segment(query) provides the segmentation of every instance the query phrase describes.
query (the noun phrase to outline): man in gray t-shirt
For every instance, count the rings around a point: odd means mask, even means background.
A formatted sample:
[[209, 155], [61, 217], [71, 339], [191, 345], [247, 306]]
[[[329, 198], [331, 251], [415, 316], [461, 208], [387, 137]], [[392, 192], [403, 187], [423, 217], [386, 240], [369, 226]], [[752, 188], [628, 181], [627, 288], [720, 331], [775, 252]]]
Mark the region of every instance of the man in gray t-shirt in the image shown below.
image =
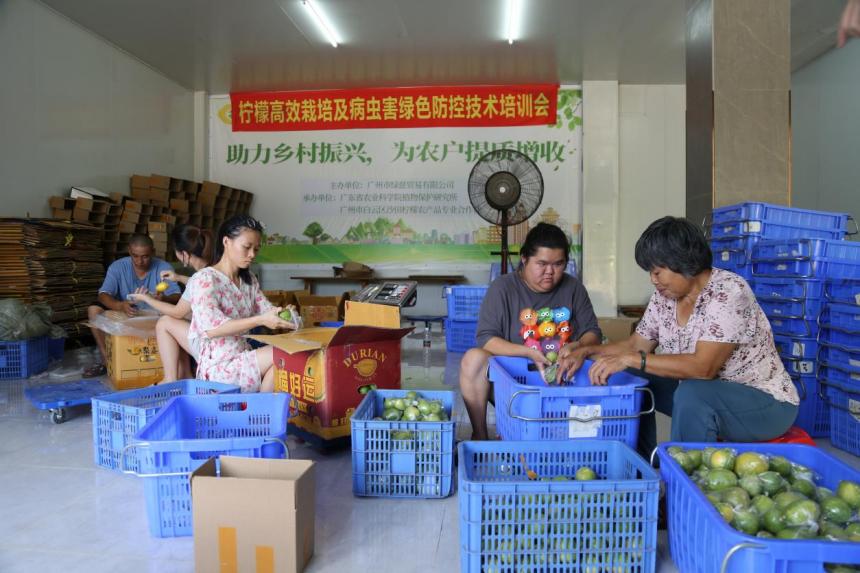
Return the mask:
[[522, 333], [521, 313], [545, 308], [556, 309], [566, 307], [570, 312], [569, 324], [570, 330], [569, 346], [600, 344], [602, 336], [588, 294], [580, 281], [564, 272], [568, 261], [569, 245], [566, 235], [557, 226], [540, 223], [529, 232], [520, 250], [521, 264], [516, 271], [498, 278], [490, 286], [481, 307], [477, 330], [477, 347], [469, 350], [464, 356], [460, 368], [460, 386], [473, 429], [472, 440], [487, 439], [486, 410], [492, 391], [486, 375], [490, 356], [518, 356], [532, 359], [541, 371], [549, 364], [542, 351], [524, 344], [526, 335]]

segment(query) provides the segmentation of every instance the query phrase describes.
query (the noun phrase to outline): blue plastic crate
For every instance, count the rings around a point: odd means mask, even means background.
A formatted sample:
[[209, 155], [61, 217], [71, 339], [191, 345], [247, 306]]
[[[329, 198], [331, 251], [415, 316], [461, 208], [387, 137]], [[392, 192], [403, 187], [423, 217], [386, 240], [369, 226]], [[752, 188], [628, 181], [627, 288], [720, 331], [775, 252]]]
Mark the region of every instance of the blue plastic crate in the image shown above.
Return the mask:
[[852, 241], [828, 241], [824, 258], [826, 265], [826, 277], [832, 279], [860, 279], [860, 242]]
[[774, 335], [774, 341], [779, 354], [786, 357], [813, 360], [817, 358], [818, 352], [818, 340], [815, 338], [809, 338], [793, 337], [782, 335]]
[[[784, 540], [760, 538], [744, 534], [725, 522], [716, 509], [667, 452], [668, 447], [677, 446], [687, 449], [700, 449], [715, 445], [706, 443], [664, 443], [656, 449], [660, 460], [660, 471], [667, 488], [668, 530], [671, 556], [679, 571], [686, 573], [740, 573], [763, 572], [822, 573], [824, 563], [860, 564], [860, 554], [855, 543], [812, 540]], [[860, 481], [860, 472], [820, 449], [806, 445], [755, 443], [725, 443], [720, 446], [733, 449], [738, 452], [753, 451], [769, 455], [783, 456], [792, 462], [809, 467], [818, 477], [817, 484], [833, 489], [843, 480]]]
[[823, 363], [819, 363], [818, 378], [820, 382], [832, 383], [836, 383], [852, 387], [860, 388], [860, 368], [855, 368], [845, 364], [829, 364]]
[[721, 265], [737, 266], [736, 267], [748, 264], [751, 256], [753, 246], [760, 240], [760, 237], [733, 237], [735, 238], [717, 239], [712, 239], [710, 242], [714, 264], [720, 268], [725, 268]]
[[860, 332], [851, 332], [836, 328], [826, 322], [821, 324], [818, 338], [819, 342], [850, 349], [860, 349]]
[[751, 258], [754, 276], [798, 277], [803, 278], [820, 278], [824, 277], [825, 267], [824, 258], [828, 241], [822, 239], [796, 238], [790, 239], [761, 241], [752, 250]]
[[846, 304], [855, 304], [860, 305], [860, 279], [828, 279], [824, 285], [824, 296], [828, 301]]
[[713, 267], [718, 268], [732, 272], [742, 277], [748, 282], [753, 280], [752, 265], [748, 263], [742, 264], [735, 264], [731, 262], [723, 262], [714, 260], [712, 264]]
[[860, 372], [860, 348], [850, 348], [824, 342], [820, 343], [819, 360], [821, 363], [853, 372], [853, 371]]
[[830, 433], [830, 413], [827, 400], [823, 399], [819, 390], [820, 386], [817, 377], [813, 375], [791, 375], [792, 380], [797, 390], [800, 400], [798, 415], [794, 424], [804, 430], [813, 438], [819, 438], [828, 437]]
[[848, 213], [843, 213], [796, 208], [759, 202], [745, 202], [713, 209], [712, 220], [714, 224], [736, 221], [766, 221], [791, 225], [797, 227], [835, 229], [847, 232], [849, 219], [854, 220]]
[[488, 285], [469, 285], [467, 286], [449, 286], [445, 288], [445, 292], [447, 303], [447, 313], [449, 319], [459, 321], [475, 321], [479, 318], [480, 307], [488, 289]]
[[837, 382], [825, 381], [830, 410], [830, 440], [833, 445], [856, 456], [860, 456], [860, 406], [860, 385], [841, 384]]
[[823, 299], [810, 299], [796, 301], [783, 299], [759, 299], [758, 301], [761, 308], [768, 317], [806, 318], [808, 320], [817, 320], [824, 304]]
[[63, 360], [66, 338], [48, 338], [48, 352], [50, 361], [56, 361]]
[[49, 346], [49, 337], [42, 336], [20, 341], [0, 341], [0, 379], [26, 378], [42, 372], [47, 369], [50, 361]]
[[477, 321], [464, 321], [445, 319], [446, 348], [448, 352], [465, 352], [476, 346]]
[[755, 236], [765, 239], [814, 238], [821, 239], [843, 239], [845, 235], [844, 231], [836, 229], [806, 228], [793, 225], [766, 221], [750, 220], [746, 221], [726, 221], [718, 224], [714, 223], [711, 229], [711, 238], [716, 239]]
[[239, 393], [239, 386], [201, 380], [181, 380], [138, 389], [112, 393], [92, 399], [92, 416], [94, 459], [96, 465], [113, 470], [121, 471], [123, 467], [136, 472], [140, 472], [140, 461], [134, 449], [128, 451], [124, 464], [121, 459], [124, 448], [133, 441], [134, 435], [146, 425], [172, 397], [183, 395], [191, 395], [217, 393]]
[[[619, 442], [599, 440], [532, 442], [462, 442], [458, 448], [458, 492], [461, 568], [462, 573], [541, 571], [560, 573], [591, 571], [631, 571], [649, 573], [655, 572], [657, 536], [657, 510], [660, 484], [657, 473], [630, 448]], [[599, 478], [592, 481], [552, 481], [557, 476], [572, 477], [581, 466], [589, 466]], [[528, 468], [550, 481], [529, 480], [523, 466], [523, 459]]]
[[765, 309], [765, 313], [770, 323], [773, 333], [775, 334], [805, 338], [817, 337], [818, 331], [818, 326], [817, 317], [790, 317], [779, 315], [769, 315]]
[[440, 401], [450, 420], [443, 422], [378, 421], [372, 418], [382, 416], [384, 400], [388, 398], [403, 398], [407, 390], [370, 390], [351, 417], [353, 494], [359, 496], [414, 498], [440, 498], [449, 496], [453, 491], [453, 454], [455, 431], [452, 410], [454, 403], [454, 392], [415, 390], [423, 398]]
[[539, 372], [529, 370], [530, 359], [515, 357], [491, 357], [489, 363], [489, 380], [494, 383], [497, 430], [504, 440], [555, 440], [584, 437], [622, 441], [634, 448], [637, 442], [643, 394], [651, 392], [646, 387], [648, 381], [625, 372], [620, 372], [610, 376], [607, 386], [592, 386], [588, 378], [588, 371], [593, 363], [587, 359], [568, 386], [547, 386]]
[[837, 303], [828, 303], [824, 308], [820, 318], [821, 325], [827, 325], [831, 328], [839, 329], [844, 331], [860, 333], [860, 306]]
[[260, 394], [223, 394], [178, 396], [173, 398], [136, 434], [131, 448], [137, 449], [142, 473], [136, 474], [144, 478], [144, 491], [151, 536], [159, 537], [192, 535], [192, 514], [189, 475], [212, 456], [225, 455], [264, 458], [280, 458], [288, 454], [285, 443], [290, 395], [286, 393], [264, 393]]
[[817, 279], [810, 279], [775, 277], [766, 277], [756, 276], [751, 280], [750, 285], [756, 297], [761, 300], [787, 299], [792, 300], [821, 299], [824, 294], [823, 280]]

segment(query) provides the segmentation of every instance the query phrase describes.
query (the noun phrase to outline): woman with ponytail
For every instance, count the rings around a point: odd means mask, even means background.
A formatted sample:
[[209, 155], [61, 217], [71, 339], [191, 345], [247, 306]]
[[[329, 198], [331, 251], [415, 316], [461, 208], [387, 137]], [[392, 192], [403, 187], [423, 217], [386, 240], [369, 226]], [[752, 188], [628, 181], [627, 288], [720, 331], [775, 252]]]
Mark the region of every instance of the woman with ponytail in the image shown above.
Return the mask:
[[243, 335], [255, 327], [262, 326], [272, 329], [296, 329], [296, 323], [280, 319], [281, 308], [272, 306], [262, 293], [257, 278], [250, 272], [250, 266], [261, 246], [262, 225], [247, 215], [237, 215], [221, 224], [214, 246], [213, 265], [194, 274], [188, 284], [192, 313], [189, 336], [199, 339], [198, 378], [237, 385], [244, 392], [272, 391], [274, 385], [273, 352], [272, 345], [252, 350]]
[[[157, 300], [148, 294], [140, 294], [130, 295], [135, 299], [144, 302], [163, 314], [156, 324], [156, 335], [159, 351], [163, 366], [163, 382], [170, 382], [180, 379], [193, 378], [189, 357], [198, 358], [198, 339], [189, 336], [191, 307], [189, 291], [186, 287], [184, 293], [176, 305], [165, 303]], [[196, 272], [211, 264], [213, 245], [212, 233], [192, 225], [183, 224], [174, 228], [172, 235], [176, 257], [184, 267], [189, 267]], [[190, 278], [172, 271], [161, 271], [161, 281], [173, 281], [187, 285]]]

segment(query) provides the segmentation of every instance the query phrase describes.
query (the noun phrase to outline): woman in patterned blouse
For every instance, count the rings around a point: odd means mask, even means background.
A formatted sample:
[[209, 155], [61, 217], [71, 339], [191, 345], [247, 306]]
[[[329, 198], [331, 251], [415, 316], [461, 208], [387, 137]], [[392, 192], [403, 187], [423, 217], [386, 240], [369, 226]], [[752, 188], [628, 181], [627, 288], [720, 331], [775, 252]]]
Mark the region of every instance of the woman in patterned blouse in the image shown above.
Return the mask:
[[[790, 428], [797, 415], [799, 400], [797, 392], [776, 351], [770, 325], [747, 282], [735, 273], [712, 267], [712, 254], [706, 239], [700, 229], [684, 218], [664, 217], [651, 224], [637, 241], [634, 254], [637, 264], [648, 273], [655, 289], [641, 322], [628, 340], [608, 345], [584, 347], [561, 352], [559, 359], [562, 372], [568, 376], [577, 370], [586, 356], [596, 359], [588, 374], [593, 385], [603, 385], [611, 374], [629, 368], [650, 379], [657, 410], [672, 416], [671, 439], [680, 442], [761, 441], [777, 437]], [[639, 451], [648, 454], [656, 445], [654, 414], [641, 420]]]

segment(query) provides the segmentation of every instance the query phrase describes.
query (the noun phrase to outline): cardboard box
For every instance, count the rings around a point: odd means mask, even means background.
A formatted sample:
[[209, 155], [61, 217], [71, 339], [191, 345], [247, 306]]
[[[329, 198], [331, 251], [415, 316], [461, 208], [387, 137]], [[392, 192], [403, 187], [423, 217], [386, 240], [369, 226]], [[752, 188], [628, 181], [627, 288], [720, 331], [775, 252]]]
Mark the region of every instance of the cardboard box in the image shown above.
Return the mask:
[[605, 339], [609, 342], [618, 342], [628, 339], [633, 332], [640, 319], [622, 316], [617, 317], [604, 317], [598, 318], [599, 326]]
[[347, 297], [343, 295], [339, 296], [325, 296], [305, 294], [297, 294], [296, 298], [299, 311], [305, 326], [317, 326], [320, 322], [339, 321], [344, 315], [344, 303]]
[[220, 476], [216, 474], [216, 458], [211, 458], [191, 474], [195, 569], [199, 573], [208, 573], [222, 571], [244, 572], [301, 573], [314, 553], [315, 503], [315, 478], [314, 462], [307, 460], [266, 459], [220, 456]]
[[135, 233], [136, 229], [136, 223], [129, 221], [120, 221], [117, 227], [120, 233], [126, 234], [130, 234]]
[[67, 210], [72, 211], [75, 207], [75, 200], [63, 197], [57, 196], [53, 196], [49, 198], [49, 206], [53, 209], [63, 210]]
[[170, 182], [171, 178], [168, 176], [153, 174], [149, 178], [149, 186], [154, 188], [158, 188], [168, 190], [170, 186]]
[[167, 223], [159, 221], [148, 221], [148, 228], [150, 233], [154, 233], [158, 232], [167, 234]]
[[153, 324], [153, 336], [146, 338], [141, 338], [134, 336], [121, 336], [109, 334], [105, 334], [106, 366], [112, 385], [117, 390], [121, 390], [145, 387], [160, 381], [163, 377], [163, 369], [156, 339], [154, 335], [154, 321]]
[[169, 194], [169, 190], [152, 187], [149, 190], [149, 197], [150, 201], [167, 206], [169, 205], [170, 196]]
[[[354, 324], [361, 323], [399, 325], [399, 309], [395, 307], [349, 302], [346, 319], [350, 323], [340, 328], [305, 328], [299, 331], [275, 335], [255, 335], [250, 337], [274, 347], [275, 391], [291, 393], [291, 415], [289, 424], [327, 440], [350, 436], [350, 417], [364, 396], [359, 390], [373, 383], [378, 389], [399, 389], [401, 380], [401, 338], [414, 329]], [[390, 320], [396, 314], [396, 324]]]
[[183, 212], [187, 212], [189, 209], [189, 201], [182, 199], [170, 199], [170, 208], [177, 211]]
[[297, 295], [310, 295], [310, 292], [306, 290], [267, 290], [262, 292], [273, 305], [283, 307], [291, 305], [298, 307]]
[[132, 175], [130, 179], [130, 188], [140, 188], [144, 189], [149, 188], [151, 183], [149, 176]]
[[90, 211], [86, 209], [75, 208], [72, 212], [72, 220], [85, 223], [89, 222]]

